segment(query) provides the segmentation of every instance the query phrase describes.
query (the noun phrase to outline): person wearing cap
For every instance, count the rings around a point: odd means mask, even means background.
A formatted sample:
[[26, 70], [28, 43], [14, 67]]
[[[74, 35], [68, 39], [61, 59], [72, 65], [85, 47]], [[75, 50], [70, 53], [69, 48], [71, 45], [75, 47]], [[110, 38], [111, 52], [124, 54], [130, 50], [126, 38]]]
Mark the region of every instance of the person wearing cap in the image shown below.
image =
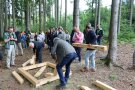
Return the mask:
[[[66, 85], [69, 77], [70, 71], [70, 66], [73, 61], [77, 56], [76, 52], [73, 46], [68, 43], [68, 42], [57, 37], [56, 36], [53, 40], [54, 45], [51, 52], [52, 57], [56, 60], [56, 65], [57, 63], [56, 67], [58, 74], [60, 78], [60, 84], [55, 87], [57, 88], [65, 88]], [[64, 76], [62, 71], [62, 67], [64, 67], [65, 65], [66, 69], [65, 76]]]
[[42, 53], [44, 46], [44, 42], [34, 41], [32, 42], [30, 42], [29, 45], [30, 48], [34, 48], [35, 50], [34, 54], [35, 52], [36, 54], [36, 60], [38, 63], [42, 63]]

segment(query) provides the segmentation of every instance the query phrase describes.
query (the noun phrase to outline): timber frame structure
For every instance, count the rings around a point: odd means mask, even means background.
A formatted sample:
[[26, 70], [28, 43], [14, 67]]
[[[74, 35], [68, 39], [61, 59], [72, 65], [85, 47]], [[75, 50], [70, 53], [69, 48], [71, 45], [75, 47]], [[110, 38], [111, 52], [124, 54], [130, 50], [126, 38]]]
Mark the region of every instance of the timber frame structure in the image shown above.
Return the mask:
[[[19, 72], [20, 73], [33, 84], [36, 88], [40, 86], [49, 82], [51, 82], [55, 80], [59, 79], [59, 77], [57, 73], [56, 66], [55, 64], [49, 62], [46, 62], [42, 63], [29, 66], [25, 66], [25, 67], [18, 68]], [[31, 75], [28, 71], [27, 73], [27, 70], [30, 70], [38, 68], [42, 68], [43, 67], [50, 67], [54, 69], [54, 71], [51, 76], [49, 76], [45, 78], [39, 80], [35, 77], [33, 76], [35, 75]], [[37, 72], [38, 74], [38, 72], [41, 73], [44, 71], [40, 72], [41, 70]], [[45, 70], [44, 68], [43, 70]]]

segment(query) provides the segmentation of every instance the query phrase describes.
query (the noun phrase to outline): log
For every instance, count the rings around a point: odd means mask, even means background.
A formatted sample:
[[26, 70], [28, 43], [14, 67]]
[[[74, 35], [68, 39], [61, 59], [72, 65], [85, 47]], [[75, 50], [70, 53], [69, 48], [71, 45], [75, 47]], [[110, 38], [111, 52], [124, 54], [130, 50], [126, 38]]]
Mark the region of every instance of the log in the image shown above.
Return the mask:
[[89, 87], [85, 86], [80, 86], [80, 89], [83, 90], [91, 90]]
[[23, 84], [24, 82], [23, 78], [15, 71], [13, 71], [12, 74], [20, 84]]
[[46, 79], [48, 77], [54, 76], [54, 74], [52, 73], [46, 73], [45, 75]]
[[41, 67], [41, 68], [34, 76], [34, 77], [38, 77], [43, 73], [46, 68], [46, 66], [45, 66]]
[[30, 63], [31, 59], [28, 60], [22, 64], [22, 67], [24, 67]]
[[93, 84], [99, 87], [104, 90], [116, 90], [116, 89], [104, 83], [97, 80], [93, 83]]
[[21, 74], [26, 78], [34, 85], [38, 84], [39, 83], [37, 79], [32, 76], [31, 74], [24, 70], [20, 68], [18, 69]]
[[71, 44], [75, 47], [79, 47], [84, 48], [94, 49], [102, 51], [107, 51], [107, 46], [101, 45], [97, 45], [85, 44], [75, 43]]
[[43, 63], [37, 64], [28, 66], [22, 67], [23, 70], [27, 70], [34, 69], [40, 67], [46, 66], [48, 64], [45, 62]]

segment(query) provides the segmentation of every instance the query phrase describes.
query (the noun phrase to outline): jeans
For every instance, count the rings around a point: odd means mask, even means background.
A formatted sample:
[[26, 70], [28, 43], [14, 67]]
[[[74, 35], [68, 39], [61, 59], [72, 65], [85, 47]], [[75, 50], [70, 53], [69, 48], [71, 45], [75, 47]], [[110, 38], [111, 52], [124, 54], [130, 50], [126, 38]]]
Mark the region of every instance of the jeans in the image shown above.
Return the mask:
[[98, 37], [97, 40], [97, 44], [100, 45], [102, 44], [102, 37]]
[[39, 62], [37, 63], [42, 63], [42, 52], [43, 48], [40, 48], [36, 49], [36, 59], [38, 60], [35, 60]]
[[[90, 68], [88, 67], [95, 68], [95, 58], [96, 50], [87, 50], [85, 56], [85, 67]], [[91, 61], [91, 66], [89, 63], [89, 57]]]
[[75, 47], [75, 50], [79, 59], [79, 62], [81, 62], [81, 48], [79, 47]]
[[[68, 80], [70, 72], [70, 66], [73, 60], [77, 57], [76, 53], [71, 53], [67, 55], [66, 55], [60, 63], [56, 65], [57, 71], [60, 78], [61, 85], [64, 86], [65, 86]], [[65, 78], [63, 74], [62, 68], [65, 64], [66, 67]]]

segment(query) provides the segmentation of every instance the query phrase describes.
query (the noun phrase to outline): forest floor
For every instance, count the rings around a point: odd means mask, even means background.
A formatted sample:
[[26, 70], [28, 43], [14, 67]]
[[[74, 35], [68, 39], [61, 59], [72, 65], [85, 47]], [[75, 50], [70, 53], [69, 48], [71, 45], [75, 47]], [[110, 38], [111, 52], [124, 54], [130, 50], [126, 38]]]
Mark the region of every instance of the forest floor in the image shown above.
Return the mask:
[[[92, 84], [95, 80], [98, 80], [107, 84], [117, 89], [118, 90], [135, 90], [135, 70], [128, 69], [128, 67], [132, 65], [132, 59], [133, 61], [132, 55], [133, 57], [134, 47], [130, 44], [121, 44], [119, 45], [118, 46], [118, 55], [117, 64], [118, 64], [124, 68], [125, 69], [122, 69], [118, 67], [109, 68], [105, 66], [102, 60], [100, 60], [100, 57], [102, 57], [106, 55], [106, 52], [104, 52], [98, 51], [96, 55], [96, 68], [97, 68], [96, 72], [81, 72], [80, 69], [82, 69], [84, 66], [84, 51], [85, 51], [84, 49], [82, 55], [83, 57], [82, 64], [78, 63], [72, 63], [71, 68], [73, 72], [73, 73], [69, 80], [66, 90], [79, 90], [78, 85], [83, 85], [87, 86], [93, 90], [101, 90]], [[17, 56], [15, 61], [16, 63], [16, 67], [11, 67], [11, 69], [9, 70], [5, 68], [5, 61], [0, 62], [0, 90], [55, 90], [55, 86], [59, 84], [59, 80], [54, 81], [45, 85], [43, 85], [36, 89], [30, 82], [25, 79], [24, 78], [24, 82], [21, 86], [12, 75], [12, 71], [16, 70], [17, 72], [17, 68], [21, 67], [22, 63], [23, 63], [32, 57], [32, 50], [30, 49], [24, 49], [24, 55], [22, 56]], [[43, 54], [43, 61], [47, 61], [55, 63], [54, 62], [54, 61], [51, 57], [48, 50], [46, 49], [44, 49]]]

